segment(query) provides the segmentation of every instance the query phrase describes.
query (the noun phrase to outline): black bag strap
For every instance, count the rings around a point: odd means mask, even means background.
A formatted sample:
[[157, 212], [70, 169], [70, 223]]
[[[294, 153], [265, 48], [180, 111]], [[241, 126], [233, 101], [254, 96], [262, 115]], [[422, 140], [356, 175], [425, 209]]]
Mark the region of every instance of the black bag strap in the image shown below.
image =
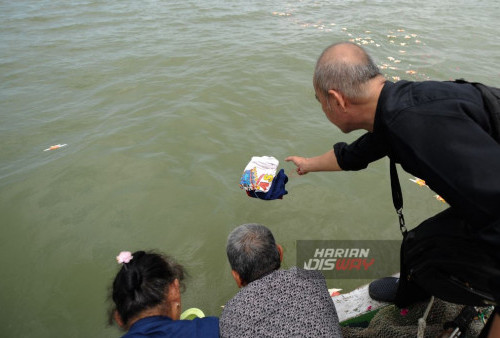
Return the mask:
[[391, 158], [390, 162], [390, 166], [391, 186], [393, 203], [397, 213], [399, 220], [400, 230], [404, 238], [407, 234], [407, 229], [405, 223], [403, 212], [402, 213], [403, 207], [403, 199], [402, 192], [398, 176], [396, 167], [395, 163]]

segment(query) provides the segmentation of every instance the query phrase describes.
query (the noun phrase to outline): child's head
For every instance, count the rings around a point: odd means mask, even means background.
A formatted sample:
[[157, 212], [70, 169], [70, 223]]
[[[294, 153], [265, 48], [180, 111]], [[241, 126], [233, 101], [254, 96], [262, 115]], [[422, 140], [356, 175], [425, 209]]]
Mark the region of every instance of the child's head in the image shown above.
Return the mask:
[[[130, 253], [122, 253], [117, 258], [123, 265], [114, 280], [112, 287], [112, 297], [115, 307], [111, 312], [110, 321], [112, 317], [113, 313], [117, 312], [123, 325], [127, 325], [130, 320], [145, 310], [153, 308], [167, 301], [166, 296], [169, 286], [177, 279], [180, 283], [184, 278], [185, 273], [183, 267], [167, 256], [151, 252], [137, 251], [132, 254], [130, 259]], [[122, 254], [128, 254], [128, 259], [121, 260]]]

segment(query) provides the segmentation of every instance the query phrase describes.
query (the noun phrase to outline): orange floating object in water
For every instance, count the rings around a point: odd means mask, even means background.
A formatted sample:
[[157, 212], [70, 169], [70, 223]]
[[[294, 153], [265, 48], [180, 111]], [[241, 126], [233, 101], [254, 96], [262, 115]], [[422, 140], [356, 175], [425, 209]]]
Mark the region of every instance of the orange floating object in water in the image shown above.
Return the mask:
[[48, 151], [58, 149], [62, 147], [64, 147], [68, 145], [66, 144], [58, 144], [56, 145], [50, 146], [50, 147], [44, 150], [44, 151]]
[[426, 186], [426, 184], [425, 180], [420, 179], [415, 177], [415, 179], [411, 179], [409, 180], [417, 184], [422, 187], [422, 186]]
[[435, 195], [435, 197], [438, 201], [442, 201], [440, 202], [446, 203], [446, 202], [441, 196], [437, 195]]

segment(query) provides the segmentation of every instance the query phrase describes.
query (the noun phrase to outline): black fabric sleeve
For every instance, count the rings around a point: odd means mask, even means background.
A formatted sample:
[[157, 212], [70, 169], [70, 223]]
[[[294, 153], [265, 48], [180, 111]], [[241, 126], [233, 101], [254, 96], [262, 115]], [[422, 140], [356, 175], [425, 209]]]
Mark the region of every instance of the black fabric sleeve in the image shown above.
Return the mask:
[[344, 142], [337, 143], [333, 146], [337, 161], [341, 169], [347, 171], [355, 171], [364, 169], [371, 163], [387, 155], [388, 153], [385, 145], [378, 139], [374, 133], [368, 132], [349, 145]]

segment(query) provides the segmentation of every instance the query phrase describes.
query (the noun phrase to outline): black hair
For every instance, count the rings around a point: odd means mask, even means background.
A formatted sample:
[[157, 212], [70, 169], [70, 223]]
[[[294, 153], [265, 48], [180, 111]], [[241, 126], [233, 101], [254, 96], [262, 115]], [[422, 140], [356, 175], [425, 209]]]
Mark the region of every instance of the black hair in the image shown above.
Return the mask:
[[141, 251], [137, 251], [132, 254], [133, 258], [130, 262], [123, 265], [113, 281], [111, 293], [111, 297], [114, 304], [114, 308], [110, 312], [109, 322], [112, 323], [113, 312], [117, 311], [125, 326], [134, 317], [143, 311], [161, 304], [165, 301], [165, 294], [168, 290], [169, 285], [177, 278], [180, 282], [184, 279], [185, 273], [184, 268], [168, 256], [158, 253]]

